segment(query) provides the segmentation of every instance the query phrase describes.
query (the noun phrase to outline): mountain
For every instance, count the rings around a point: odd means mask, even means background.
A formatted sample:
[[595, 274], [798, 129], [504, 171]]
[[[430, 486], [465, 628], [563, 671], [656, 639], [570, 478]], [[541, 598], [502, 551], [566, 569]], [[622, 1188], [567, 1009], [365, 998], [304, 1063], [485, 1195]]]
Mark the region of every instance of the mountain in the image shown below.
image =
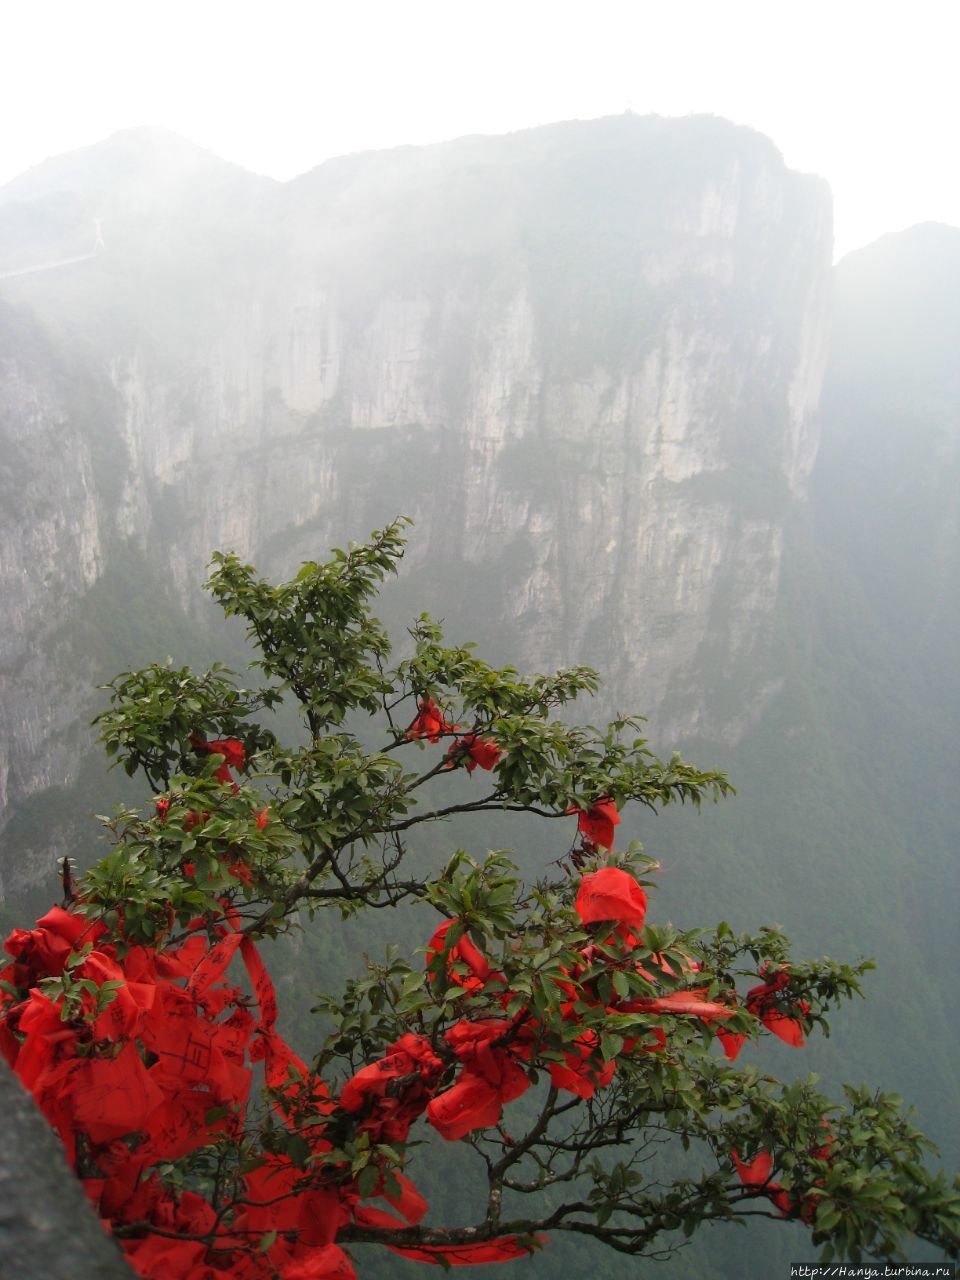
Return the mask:
[[[958, 1148], [952, 974], [956, 965], [956, 811], [949, 765], [957, 706], [959, 230], [925, 225], [885, 239], [831, 267], [830, 194], [820, 180], [790, 172], [769, 140], [712, 117], [671, 120], [630, 116], [337, 159], [285, 185], [244, 173], [172, 135], [140, 129], [43, 165], [0, 190], [0, 578], [6, 607], [0, 621], [0, 890], [12, 919], [32, 894], [49, 900], [55, 856], [95, 854], [91, 809], [106, 810], [111, 786], [89, 741], [97, 681], [171, 653], [178, 663], [244, 662], [236, 632], [219, 628], [198, 593], [212, 549], [233, 550], [279, 576], [405, 511], [416, 518], [402, 580], [383, 599], [395, 635], [421, 609], [445, 619], [451, 639], [477, 638], [486, 654], [528, 670], [584, 660], [601, 669], [608, 689], [592, 717], [634, 708], [648, 714], [653, 748], [729, 769], [740, 795], [718, 811], [625, 822], [665, 866], [658, 910], [686, 927], [726, 917], [738, 928], [779, 919], [803, 950], [879, 958], [867, 1003], [838, 1018], [832, 1041], [774, 1069], [870, 1079], [913, 1097], [952, 1161]], [[764, 1259], [804, 1256], [802, 1241], [764, 1245]], [[745, 1275], [733, 1243], [719, 1269]]]
[[[5, 665], [22, 664], [2, 689], [7, 731], [0, 736], [0, 797], [9, 806], [76, 768], [73, 726], [91, 654], [69, 652], [75, 616], [95, 584], [103, 591], [131, 556], [143, 555], [189, 608], [211, 549], [230, 548], [280, 572], [403, 511], [419, 522], [409, 559], [438, 591], [426, 604], [468, 629], [492, 616], [519, 664], [539, 668], [589, 657], [605, 670], [620, 699], [645, 706], [664, 737], [702, 723], [734, 739], [776, 684], [775, 675], [754, 684], [777, 592], [784, 513], [802, 492], [817, 447], [813, 416], [821, 379], [830, 251], [829, 197], [822, 183], [790, 173], [769, 141], [718, 120], [627, 117], [336, 160], [285, 186], [253, 178], [171, 136], [138, 130], [45, 165], [0, 190], [0, 263], [25, 263], [18, 227], [44, 227], [52, 209], [74, 211], [77, 244], [96, 209], [104, 247], [85, 262], [7, 277], [1, 298], [3, 440], [14, 454], [23, 444], [52, 460], [26, 522], [21, 510], [0, 529], [5, 596], [13, 606], [0, 630]], [[38, 266], [64, 250], [63, 236], [47, 248], [31, 239]], [[747, 700], [728, 692], [741, 679], [752, 683]]]
[[[955, 1029], [949, 980], [960, 957], [956, 920], [958, 811], [950, 780], [960, 699], [960, 511], [960, 368], [960, 228], [923, 225], [885, 238], [840, 262], [835, 274], [829, 353], [818, 417], [820, 447], [807, 495], [786, 530], [773, 648], [783, 684], [733, 751], [701, 741], [683, 744], [693, 753], [725, 762], [740, 786], [735, 804], [680, 828], [688, 842], [696, 826], [695, 860], [717, 868], [739, 923], [746, 924], [744, 908], [782, 922], [803, 949], [833, 955], [855, 951], [876, 958], [877, 970], [866, 983], [867, 1004], [840, 1017], [829, 1045], [811, 1045], [810, 1065], [835, 1079], [839, 1072], [906, 1093], [954, 1166], [960, 1152]], [[707, 914], [716, 899], [715, 885], [703, 887], [690, 867], [680, 880], [684, 910]]]
[[107, 257], [122, 253], [126, 267], [136, 258], [158, 260], [174, 227], [180, 241], [189, 241], [190, 230], [203, 236], [223, 235], [227, 210], [253, 218], [261, 201], [279, 184], [224, 161], [174, 133], [162, 129], [140, 128], [124, 130], [102, 143], [47, 160], [0, 188], [0, 276], [30, 269], [64, 255], [93, 253], [102, 247]]

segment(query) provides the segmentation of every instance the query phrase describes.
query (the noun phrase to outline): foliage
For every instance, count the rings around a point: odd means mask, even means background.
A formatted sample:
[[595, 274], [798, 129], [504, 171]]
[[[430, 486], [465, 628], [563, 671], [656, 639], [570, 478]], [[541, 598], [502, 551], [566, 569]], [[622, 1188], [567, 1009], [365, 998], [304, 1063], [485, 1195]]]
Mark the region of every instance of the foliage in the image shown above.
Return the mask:
[[[292, 582], [273, 587], [231, 555], [216, 555], [209, 587], [225, 612], [245, 618], [265, 685], [244, 690], [221, 665], [202, 675], [164, 665], [117, 677], [98, 721], [105, 749], [131, 775], [142, 772], [156, 799], [146, 814], [127, 808], [106, 819], [112, 849], [75, 887], [65, 871], [66, 904], [8, 938], [0, 1010], [0, 1048], [60, 1134], [79, 1176], [140, 1275], [294, 1280], [354, 1274], [346, 1247], [373, 1241], [411, 1258], [447, 1265], [510, 1259], [540, 1248], [551, 1231], [581, 1233], [628, 1255], [661, 1252], [709, 1221], [781, 1216], [806, 1223], [825, 1257], [898, 1257], [912, 1235], [956, 1253], [960, 1196], [922, 1164], [928, 1145], [891, 1097], [851, 1089], [842, 1108], [817, 1092], [815, 1079], [784, 1085], [736, 1062], [746, 1041], [768, 1034], [797, 1047], [857, 985], [868, 963], [796, 962], [778, 930], [739, 936], [726, 925], [688, 933], [646, 921], [647, 893], [656, 866], [635, 846], [613, 853], [620, 810], [632, 800], [652, 808], [722, 797], [730, 788], [722, 775], [654, 757], [631, 716], [600, 728], [563, 722], [556, 713], [598, 686], [594, 672], [581, 667], [529, 679], [482, 662], [469, 647], [451, 647], [426, 615], [413, 626], [406, 658], [397, 661], [370, 604], [403, 553], [402, 520], [321, 564], [307, 563]], [[303, 1062], [278, 1034], [276, 994], [256, 945], [333, 906], [345, 915], [419, 902], [435, 914], [424, 958], [391, 948], [340, 994], [322, 994], [314, 1061]], [[557, 822], [564, 853], [534, 884], [523, 883], [506, 851], [479, 862], [457, 850], [434, 876], [416, 875], [412, 844], [419, 830], [460, 814], [507, 810]], [[427, 1129], [471, 1148], [487, 1192], [478, 1222], [466, 1227], [427, 1225], [427, 1205], [407, 1174]], [[300, 742], [283, 743], [257, 717], [292, 701], [303, 719]]]

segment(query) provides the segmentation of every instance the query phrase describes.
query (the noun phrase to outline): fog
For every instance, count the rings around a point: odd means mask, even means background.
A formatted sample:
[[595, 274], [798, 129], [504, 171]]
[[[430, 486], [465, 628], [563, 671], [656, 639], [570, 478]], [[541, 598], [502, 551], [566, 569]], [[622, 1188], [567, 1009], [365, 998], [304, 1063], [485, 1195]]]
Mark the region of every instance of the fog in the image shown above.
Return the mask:
[[370, 0], [347, 6], [297, 3], [208, 3], [41, 0], [28, 6], [4, 7], [0, 113], [9, 126], [0, 140], [0, 183], [51, 155], [94, 143], [120, 129], [149, 123], [170, 128], [248, 169], [286, 179], [329, 158], [359, 150], [435, 142], [472, 133], [501, 133], [558, 120], [632, 112], [671, 115], [713, 113], [753, 127], [773, 138], [791, 166], [825, 176], [835, 195], [836, 256], [919, 221], [960, 222], [960, 188], [952, 164], [957, 101], [949, 7], [924, 0], [908, 5], [743, 2], [723, 5], [693, 0], [666, 6], [628, 0], [602, 0], [590, 6], [568, 0], [447, 4], [432, 0], [401, 6]]

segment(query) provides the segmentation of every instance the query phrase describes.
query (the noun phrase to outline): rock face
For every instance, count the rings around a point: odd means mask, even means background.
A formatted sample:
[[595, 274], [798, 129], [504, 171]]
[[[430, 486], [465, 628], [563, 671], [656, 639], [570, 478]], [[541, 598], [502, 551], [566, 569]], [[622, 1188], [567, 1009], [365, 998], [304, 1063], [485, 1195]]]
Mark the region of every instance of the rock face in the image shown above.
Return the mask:
[[87, 378], [81, 369], [75, 389], [46, 334], [27, 316], [0, 305], [0, 481], [3, 491], [3, 522], [0, 537], [0, 578], [4, 603], [0, 676], [0, 736], [5, 744], [0, 756], [0, 805], [63, 780], [68, 771], [65, 759], [50, 743], [66, 743], [75, 735], [82, 704], [76, 689], [57, 668], [57, 633], [71, 602], [89, 590], [103, 569], [102, 515], [93, 455], [82, 418], [71, 399], [74, 390], [81, 392]]
[[116, 1245], [103, 1230], [83, 1190], [67, 1165], [62, 1145], [4, 1060], [0, 1060], [0, 1113], [3, 1117], [4, 1140], [0, 1155], [0, 1274], [22, 1280], [135, 1280]]
[[[630, 116], [335, 160], [284, 186], [251, 176], [169, 135], [139, 130], [37, 168], [0, 191], [0, 277], [0, 359], [0, 412], [8, 492], [0, 534], [2, 698], [0, 797], [7, 806], [49, 783], [71, 781], [85, 686], [98, 666], [72, 620], [127, 554], [140, 555], [189, 608], [211, 549], [234, 549], [269, 572], [292, 573], [298, 564], [405, 511], [418, 520], [409, 555], [423, 604], [469, 631], [501, 635], [510, 660], [533, 669], [579, 660], [600, 666], [622, 705], [650, 712], [654, 742], [697, 730], [734, 741], [776, 685], [763, 660], [778, 585], [784, 528], [817, 454], [815, 416], [823, 365], [831, 247], [829, 193], [820, 181], [789, 172], [767, 139], [710, 117], [675, 121]], [[73, 255], [82, 261], [31, 271]]]

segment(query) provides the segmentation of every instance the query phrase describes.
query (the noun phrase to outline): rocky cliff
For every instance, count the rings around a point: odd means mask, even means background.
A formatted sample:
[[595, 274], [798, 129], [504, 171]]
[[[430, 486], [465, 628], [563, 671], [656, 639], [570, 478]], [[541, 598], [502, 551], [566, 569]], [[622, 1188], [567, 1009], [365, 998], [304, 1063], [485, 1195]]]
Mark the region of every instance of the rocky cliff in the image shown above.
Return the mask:
[[656, 742], [695, 731], [734, 741], [777, 684], [764, 658], [779, 581], [784, 525], [817, 456], [815, 416], [823, 366], [831, 242], [829, 196], [822, 182], [790, 172], [767, 139], [718, 120], [625, 117], [343, 158], [283, 185], [250, 176], [172, 136], [139, 130], [41, 166], [0, 190], [0, 278], [0, 351], [0, 424], [5, 492], [0, 547], [5, 614], [0, 621], [0, 797], [7, 806], [43, 786], [72, 780], [89, 677], [99, 672], [96, 591], [130, 571], [150, 595], [168, 585], [188, 608], [212, 548], [230, 548], [279, 573], [404, 511], [418, 520], [410, 554], [419, 605], [456, 621], [458, 631], [497, 629], [513, 662], [534, 668], [587, 659], [602, 668], [621, 705], [649, 711]]

